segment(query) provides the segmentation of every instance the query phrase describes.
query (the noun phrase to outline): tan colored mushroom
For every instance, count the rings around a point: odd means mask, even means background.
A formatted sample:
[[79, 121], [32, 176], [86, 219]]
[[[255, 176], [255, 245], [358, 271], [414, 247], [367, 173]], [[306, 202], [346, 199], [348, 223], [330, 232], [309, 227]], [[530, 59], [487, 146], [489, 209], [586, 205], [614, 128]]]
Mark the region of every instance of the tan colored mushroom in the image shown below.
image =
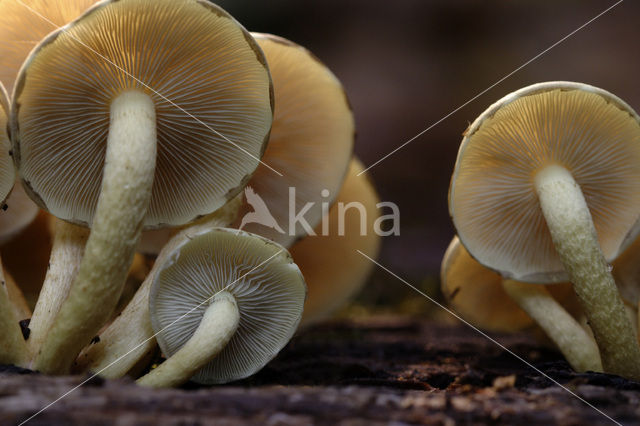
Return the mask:
[[491, 331], [500, 332], [512, 332], [522, 330], [537, 323], [563, 354], [572, 367], [577, 371], [603, 371], [597, 346], [592, 338], [563, 306], [572, 294], [571, 284], [567, 283], [544, 286], [504, 279], [497, 273], [484, 267], [470, 256], [457, 237], [453, 238], [442, 261], [441, 274], [442, 291], [448, 303], [461, 317], [475, 326]]
[[[328, 224], [326, 236], [322, 231], [322, 223], [317, 228], [317, 235], [304, 238], [291, 247], [291, 254], [295, 262], [300, 268], [307, 284], [308, 294], [305, 303], [301, 327], [305, 327], [327, 318], [337, 310], [342, 307], [362, 289], [374, 266], [372, 262], [362, 256], [357, 250], [374, 259], [378, 256], [381, 238], [375, 231], [374, 224], [379, 215], [379, 210], [377, 205], [380, 201], [368, 174], [357, 175], [365, 169], [360, 161], [354, 157], [351, 161], [345, 181], [334, 203], [323, 222]], [[357, 203], [361, 207], [349, 207], [350, 203]]]
[[77, 274], [32, 365], [43, 372], [66, 372], [78, 353], [108, 319], [118, 299], [142, 228], [182, 224], [218, 209], [240, 192], [257, 166], [264, 149], [273, 114], [271, 81], [262, 53], [249, 34], [233, 18], [211, 3], [201, 0], [112, 0], [99, 3], [73, 22], [48, 36], [30, 55], [20, 73], [14, 94], [11, 124], [15, 158], [28, 193], [42, 207], [61, 219], [92, 227]]
[[161, 350], [169, 359], [137, 381], [141, 385], [155, 387], [177, 386], [191, 379], [199, 383], [210, 384], [226, 383], [253, 375], [277, 355], [293, 336], [301, 319], [306, 290], [302, 274], [287, 251], [280, 245], [257, 235], [227, 228], [205, 228], [201, 233], [191, 229], [173, 239], [174, 249], [163, 257], [164, 261], [154, 276], [149, 300], [151, 320]]
[[573, 284], [600, 349], [604, 371], [640, 380], [640, 349], [608, 266], [640, 230], [637, 223], [640, 211], [640, 117], [624, 102], [608, 92], [585, 84], [565, 82], [550, 82], [530, 86], [508, 95], [490, 107], [465, 131], [452, 179], [449, 197], [449, 208], [461, 241], [474, 258], [484, 265], [511, 279], [530, 282], [555, 282], [569, 279]]

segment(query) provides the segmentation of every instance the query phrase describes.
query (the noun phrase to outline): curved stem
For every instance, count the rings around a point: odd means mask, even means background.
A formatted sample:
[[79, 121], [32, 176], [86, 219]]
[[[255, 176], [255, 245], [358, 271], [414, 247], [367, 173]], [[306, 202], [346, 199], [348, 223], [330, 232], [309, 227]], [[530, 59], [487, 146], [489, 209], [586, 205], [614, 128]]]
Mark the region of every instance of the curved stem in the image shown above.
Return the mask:
[[530, 315], [555, 344], [565, 357], [574, 370], [581, 372], [586, 371], [602, 372], [602, 366], [597, 345], [574, 318], [560, 305], [542, 285], [523, 283], [511, 280], [503, 280], [502, 285], [506, 292], [526, 313]]
[[240, 316], [235, 299], [230, 293], [224, 291], [217, 295], [208, 306], [198, 327], [186, 344], [159, 366], [141, 378], [136, 381], [139, 385], [153, 387], [168, 387], [179, 386], [187, 381], [201, 368], [216, 356], [227, 344], [234, 334], [239, 324]]
[[0, 364], [21, 364], [27, 359], [27, 348], [19, 325], [19, 321], [15, 315], [15, 309], [9, 298], [2, 266], [0, 261], [0, 358]]
[[142, 92], [128, 91], [119, 95], [111, 104], [111, 117], [101, 190], [84, 256], [67, 298], [64, 302], [35, 361], [35, 368], [46, 373], [66, 373], [79, 352], [98, 332], [110, 316], [120, 296], [141, 230], [150, 200], [156, 161], [156, 128], [155, 107], [151, 98]]
[[600, 351], [604, 371], [627, 377], [636, 380], [640, 379], [640, 349], [607, 263], [601, 251], [592, 219], [581, 189], [567, 170], [557, 165], [549, 165], [535, 175], [535, 187], [553, 242], [591, 326]]
[[38, 298], [29, 326], [31, 331], [27, 343], [31, 359], [35, 356], [42, 345], [53, 322], [69, 292], [72, 283], [77, 273], [82, 258], [89, 233], [88, 229], [56, 219], [55, 224], [54, 237], [49, 264], [43, 285]]

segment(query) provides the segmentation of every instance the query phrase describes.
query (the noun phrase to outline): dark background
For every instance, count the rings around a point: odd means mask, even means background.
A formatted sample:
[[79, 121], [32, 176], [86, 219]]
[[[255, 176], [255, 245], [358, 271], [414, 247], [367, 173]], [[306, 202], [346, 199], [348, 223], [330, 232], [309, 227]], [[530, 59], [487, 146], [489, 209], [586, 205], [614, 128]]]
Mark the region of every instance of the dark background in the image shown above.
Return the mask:
[[[312, 1], [282, 0], [263, 2], [244, 0], [229, 0], [217, 2], [251, 31], [269, 32], [288, 38], [312, 50], [343, 82], [354, 109], [358, 133], [355, 152], [368, 166], [454, 110], [614, 4], [616, 0], [562, 1], [472, 1], [468, 0], [446, 1], [403, 0], [394, 2], [351, 0]], [[469, 123], [493, 102], [512, 91], [536, 82], [555, 80], [569, 80], [587, 83], [609, 90], [640, 111], [640, 3], [626, 0], [542, 56], [462, 108], [370, 171], [382, 198], [397, 203], [401, 211], [401, 236], [384, 239], [380, 262], [413, 283], [428, 288], [437, 286], [437, 276], [442, 255], [454, 233], [447, 211], [448, 185], [461, 135]], [[400, 281], [394, 288], [378, 269], [369, 289], [384, 287], [386, 292], [402, 291]]]

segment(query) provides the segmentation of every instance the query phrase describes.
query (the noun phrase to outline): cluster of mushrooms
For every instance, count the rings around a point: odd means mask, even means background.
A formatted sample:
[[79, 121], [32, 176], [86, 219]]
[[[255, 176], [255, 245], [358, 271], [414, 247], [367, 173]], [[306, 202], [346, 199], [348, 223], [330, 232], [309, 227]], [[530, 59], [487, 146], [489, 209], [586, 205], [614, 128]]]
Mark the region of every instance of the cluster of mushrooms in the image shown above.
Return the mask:
[[[344, 90], [332, 72], [302, 46], [269, 34], [249, 33], [225, 11], [205, 0], [3, 0], [0, 4], [0, 79], [12, 94], [0, 93], [0, 199], [6, 199], [5, 210], [0, 213], [2, 241], [18, 241], [39, 218], [41, 237], [30, 232], [23, 257], [40, 250], [39, 241], [51, 239], [45, 279], [35, 285], [37, 297], [34, 308], [25, 299], [21, 281], [10, 278], [25, 276], [24, 270], [6, 268], [0, 295], [0, 363], [13, 364], [50, 374], [96, 373], [106, 377], [134, 376], [142, 386], [177, 386], [191, 379], [202, 384], [222, 383], [250, 376], [271, 360], [300, 328], [329, 316], [359, 290], [372, 266], [355, 249], [375, 258], [380, 240], [372, 230], [378, 197], [360, 162], [352, 156], [355, 123]], [[304, 217], [319, 235], [300, 225], [286, 233], [251, 222], [241, 228], [241, 218], [252, 209], [242, 195], [248, 186], [263, 199], [277, 223], [288, 225], [290, 188], [295, 188], [295, 204], [307, 207]], [[337, 211], [329, 203], [361, 202], [369, 214], [364, 235], [356, 217], [346, 215], [345, 233], [337, 233]], [[158, 348], [167, 360], [149, 370]], [[21, 268], [38, 269], [34, 261], [24, 263]], [[140, 253], [155, 260], [150, 267]]]
[[640, 296], [640, 118], [630, 106], [610, 92], [585, 84], [568, 82], [538, 83], [511, 93], [491, 106], [470, 125], [460, 147], [449, 191], [449, 210], [458, 234], [450, 244], [442, 264], [441, 275], [443, 293], [453, 308], [470, 323], [489, 330], [506, 332], [525, 329], [537, 325], [564, 355], [573, 368], [579, 371], [604, 371], [640, 381], [640, 348], [638, 342], [638, 306]]

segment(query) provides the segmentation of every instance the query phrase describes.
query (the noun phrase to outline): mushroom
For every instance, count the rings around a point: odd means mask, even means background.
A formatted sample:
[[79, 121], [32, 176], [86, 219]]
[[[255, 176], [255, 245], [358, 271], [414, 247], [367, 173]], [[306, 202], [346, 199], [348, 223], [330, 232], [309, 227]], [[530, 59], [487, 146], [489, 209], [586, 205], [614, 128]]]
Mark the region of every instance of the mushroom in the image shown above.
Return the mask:
[[180, 225], [216, 210], [240, 192], [259, 163], [269, 133], [273, 113], [271, 80], [262, 53], [249, 34], [226, 12], [204, 0], [115, 0], [100, 2], [75, 21], [48, 36], [31, 54], [22, 68], [14, 92], [11, 126], [16, 161], [26, 190], [41, 207], [63, 220], [92, 227], [76, 277], [32, 365], [43, 372], [64, 372], [109, 317], [119, 297], [142, 227]]
[[597, 346], [592, 338], [563, 306], [571, 292], [571, 285], [567, 283], [544, 286], [505, 279], [499, 274], [484, 267], [471, 257], [457, 237], [453, 238], [445, 254], [441, 268], [441, 281], [442, 291], [449, 305], [463, 318], [475, 326], [494, 332], [512, 332], [522, 330], [537, 323], [563, 354], [572, 367], [577, 371], [603, 371]]
[[[368, 174], [358, 175], [365, 169], [358, 159], [352, 158], [346, 178], [333, 206], [323, 220], [328, 226], [326, 235], [321, 230], [322, 224], [317, 227], [317, 235], [309, 235], [293, 245], [290, 251], [295, 263], [299, 266], [307, 282], [308, 294], [305, 303], [301, 327], [305, 327], [327, 318], [356, 295], [365, 283], [370, 274], [374, 264], [361, 255], [358, 250], [371, 258], [376, 258], [379, 252], [381, 240], [373, 225], [379, 214], [378, 206], [379, 198]], [[356, 203], [364, 209], [348, 207], [350, 203]]]
[[449, 193], [449, 209], [461, 242], [476, 260], [510, 279], [529, 282], [555, 282], [570, 279], [597, 341], [605, 371], [640, 380], [640, 350], [608, 266], [640, 230], [637, 223], [640, 211], [640, 118], [626, 103], [606, 91], [585, 84], [566, 82], [547, 82], [533, 85], [507, 95], [478, 117], [465, 133], [458, 155]]
[[[270, 229], [265, 223], [243, 222], [246, 214], [252, 212], [252, 207], [246, 200], [241, 209], [236, 222], [233, 226], [264, 236], [288, 248], [297, 239], [305, 236], [319, 224], [324, 214], [323, 205], [331, 204], [337, 195], [346, 174], [353, 149], [355, 126], [353, 115], [343, 87], [334, 74], [310, 52], [303, 47], [283, 38], [268, 34], [252, 33], [265, 55], [273, 80], [275, 103], [274, 118], [268, 145], [263, 158], [265, 163], [282, 172], [283, 176], [276, 175], [263, 164], [259, 165], [248, 185], [265, 203], [277, 226]], [[157, 254], [170, 237], [161, 230], [144, 232], [139, 250], [149, 254]], [[302, 215], [306, 222], [294, 221], [293, 211]], [[289, 193], [295, 189], [295, 196]]]
[[153, 280], [160, 266], [166, 263], [168, 258], [172, 256], [176, 249], [189, 235], [200, 233], [215, 227], [226, 227], [235, 220], [241, 201], [241, 196], [237, 196], [222, 208], [212, 214], [207, 216], [205, 221], [198, 221], [183, 229], [164, 245], [157, 258], [150, 272], [120, 315], [100, 333], [98, 341], [85, 348], [77, 358], [73, 371], [80, 372], [93, 371], [107, 378], [114, 378], [121, 377], [126, 374], [156, 349], [157, 344], [151, 324], [149, 309], [149, 294]]
[[[0, 349], [0, 363], [12, 364], [23, 362], [26, 356], [26, 346], [9, 295], [4, 276], [3, 268], [0, 261]], [[13, 186], [15, 179], [15, 171], [10, 152], [10, 141], [7, 132], [8, 98], [3, 86], [0, 83], [0, 204], [3, 204]]]
[[152, 324], [161, 350], [169, 359], [137, 381], [141, 385], [155, 387], [177, 386], [191, 379], [202, 384], [217, 384], [242, 379], [255, 373], [273, 358], [292, 337], [301, 319], [306, 290], [302, 274], [284, 247], [264, 238], [233, 229], [214, 228], [198, 233], [187, 232], [179, 241], [155, 274], [149, 299]]

